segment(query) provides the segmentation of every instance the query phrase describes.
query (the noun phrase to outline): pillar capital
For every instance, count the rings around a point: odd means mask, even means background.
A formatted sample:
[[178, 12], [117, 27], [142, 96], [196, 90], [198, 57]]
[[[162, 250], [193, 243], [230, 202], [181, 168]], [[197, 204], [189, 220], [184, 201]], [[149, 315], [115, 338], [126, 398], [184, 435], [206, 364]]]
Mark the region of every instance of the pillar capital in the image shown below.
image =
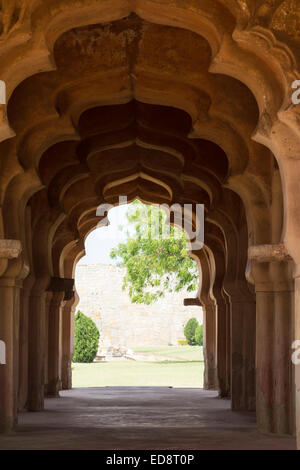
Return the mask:
[[73, 298], [74, 294], [74, 279], [63, 278], [57, 277], [51, 277], [49, 285], [47, 289], [48, 292], [64, 292], [64, 299], [62, 300], [70, 300]]
[[19, 240], [4, 239], [0, 239], [0, 259], [10, 259], [17, 258], [20, 254], [22, 250], [21, 241]]
[[251, 263], [251, 273], [255, 283], [255, 288], [256, 292], [274, 292], [293, 291], [294, 289], [293, 273], [294, 269], [294, 262], [283, 244], [277, 244], [275, 245], [262, 245], [249, 247], [248, 252], [248, 256]]
[[291, 261], [292, 259], [283, 243], [278, 244], [271, 244], [251, 246], [248, 249], [248, 259], [258, 263], [279, 262], [287, 261]]
[[3, 276], [6, 271], [7, 273], [7, 269], [9, 265], [9, 260], [15, 259], [18, 258], [22, 250], [21, 240], [0, 239], [0, 276]]

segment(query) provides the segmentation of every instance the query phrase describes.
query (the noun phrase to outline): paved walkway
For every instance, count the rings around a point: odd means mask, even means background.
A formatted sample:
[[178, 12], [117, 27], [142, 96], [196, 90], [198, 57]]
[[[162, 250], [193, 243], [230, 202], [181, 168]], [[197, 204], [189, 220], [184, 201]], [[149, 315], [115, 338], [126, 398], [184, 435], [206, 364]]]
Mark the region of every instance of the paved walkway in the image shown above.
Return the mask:
[[60, 398], [46, 400], [46, 408], [44, 412], [20, 414], [17, 431], [7, 436], [0, 436], [0, 449], [107, 449], [111, 450], [132, 449], [175, 449], [296, 449], [295, 439], [287, 437], [276, 437], [257, 433], [255, 426], [255, 417], [253, 413], [231, 412], [229, 401], [218, 399], [215, 392], [210, 392], [199, 389], [180, 389], [161, 387], [109, 387], [105, 388], [74, 389], [62, 393]]

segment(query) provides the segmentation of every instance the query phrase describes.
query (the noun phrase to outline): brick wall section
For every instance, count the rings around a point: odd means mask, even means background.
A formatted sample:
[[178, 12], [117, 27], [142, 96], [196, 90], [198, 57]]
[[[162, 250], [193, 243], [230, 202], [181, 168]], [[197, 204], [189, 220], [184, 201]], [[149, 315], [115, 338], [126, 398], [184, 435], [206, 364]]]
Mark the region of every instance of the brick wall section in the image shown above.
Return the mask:
[[125, 346], [131, 348], [137, 346], [161, 346], [171, 344], [178, 344], [178, 339], [184, 339], [183, 328], [187, 320], [193, 316], [202, 324], [203, 319], [202, 308], [195, 306], [183, 307], [183, 299], [187, 297], [195, 297], [197, 293], [189, 293], [183, 292], [175, 294], [167, 294], [164, 298], [149, 306], [131, 303], [127, 293], [122, 290], [122, 282], [124, 274], [124, 268], [108, 265], [78, 265], [76, 269], [75, 283], [80, 299], [77, 309], [94, 320], [100, 332], [100, 347], [117, 346]]

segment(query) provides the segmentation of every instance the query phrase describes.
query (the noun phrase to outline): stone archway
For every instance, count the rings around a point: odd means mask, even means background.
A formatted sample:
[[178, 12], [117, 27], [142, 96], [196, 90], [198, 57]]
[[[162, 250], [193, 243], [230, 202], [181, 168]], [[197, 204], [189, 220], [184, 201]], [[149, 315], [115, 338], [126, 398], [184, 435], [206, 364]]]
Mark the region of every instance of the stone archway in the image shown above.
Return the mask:
[[[253, 312], [254, 300], [249, 283], [254, 284], [256, 291], [256, 316], [260, 326], [256, 342], [257, 413], [259, 428], [267, 431], [293, 433], [296, 415], [293, 388], [290, 382], [293, 372], [289, 356], [291, 340], [297, 336], [299, 309], [297, 298], [300, 257], [297, 241], [300, 229], [297, 198], [300, 167], [298, 163], [299, 141], [298, 107], [291, 105], [291, 84], [299, 76], [296, 30], [288, 31], [281, 17], [282, 10], [296, 24], [295, 2], [289, 0], [259, 5], [256, 1], [214, 0], [197, 2], [141, 1], [107, 1], [45, 2], [42, 8], [37, 1], [24, 1], [3, 6], [1, 78], [6, 82], [9, 100], [0, 124], [2, 167], [0, 178], [2, 214], [1, 233], [3, 239], [19, 240], [23, 254], [4, 251], [0, 293], [5, 311], [2, 321], [10, 365], [0, 375], [5, 397], [0, 417], [4, 429], [11, 427], [16, 419], [18, 380], [20, 376], [21, 409], [28, 402], [30, 409], [39, 410], [44, 406], [45, 319], [49, 311], [57, 313], [62, 308], [71, 310], [71, 300], [67, 298], [67, 280], [73, 278], [74, 262], [82, 255], [84, 237], [99, 221], [95, 210], [102, 201], [115, 204], [119, 193], [151, 202], [205, 204], [207, 225], [206, 271], [201, 302], [208, 308], [217, 304], [220, 317], [228, 327], [228, 314], [231, 319], [232, 337], [216, 334], [224, 353], [218, 357], [220, 367], [216, 374], [222, 382], [222, 393], [228, 394], [229, 382], [237, 386], [238, 393], [232, 395], [235, 408], [254, 408], [253, 379], [239, 367], [228, 367], [228, 356], [240, 358], [240, 350], [246, 343], [236, 341]], [[18, 365], [19, 349], [14, 338], [19, 316], [21, 320], [20, 369]], [[253, 391], [249, 395], [239, 390], [247, 390], [246, 375]], [[247, 349], [253, 360], [254, 338]], [[274, 337], [279, 340], [280, 348], [274, 350]], [[28, 376], [24, 372], [27, 368], [27, 355], [30, 363]], [[266, 340], [261, 350], [261, 334]], [[54, 367], [52, 380], [59, 371]], [[278, 355], [285, 360], [273, 361]], [[293, 317], [295, 309], [296, 331]], [[28, 323], [30, 328], [28, 349]]]

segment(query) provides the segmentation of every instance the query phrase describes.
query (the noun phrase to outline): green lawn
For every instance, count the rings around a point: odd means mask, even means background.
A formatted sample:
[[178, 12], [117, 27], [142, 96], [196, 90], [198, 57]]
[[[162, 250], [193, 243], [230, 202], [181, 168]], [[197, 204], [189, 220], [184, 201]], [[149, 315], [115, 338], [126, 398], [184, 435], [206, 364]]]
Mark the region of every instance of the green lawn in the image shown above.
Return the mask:
[[135, 351], [155, 355], [167, 357], [171, 359], [167, 361], [153, 362], [128, 361], [98, 362], [90, 364], [73, 364], [73, 387], [94, 387], [117, 386], [162, 386], [185, 387], [203, 387], [203, 363], [202, 348], [198, 347], [182, 346], [177, 347], [169, 346], [170, 347], [152, 348], [135, 348]]
[[153, 355], [163, 356], [174, 360], [193, 361], [203, 361], [203, 348], [199, 346], [164, 346], [160, 347], [144, 347], [134, 348], [134, 352], [141, 353], [145, 354], [146, 353]]

